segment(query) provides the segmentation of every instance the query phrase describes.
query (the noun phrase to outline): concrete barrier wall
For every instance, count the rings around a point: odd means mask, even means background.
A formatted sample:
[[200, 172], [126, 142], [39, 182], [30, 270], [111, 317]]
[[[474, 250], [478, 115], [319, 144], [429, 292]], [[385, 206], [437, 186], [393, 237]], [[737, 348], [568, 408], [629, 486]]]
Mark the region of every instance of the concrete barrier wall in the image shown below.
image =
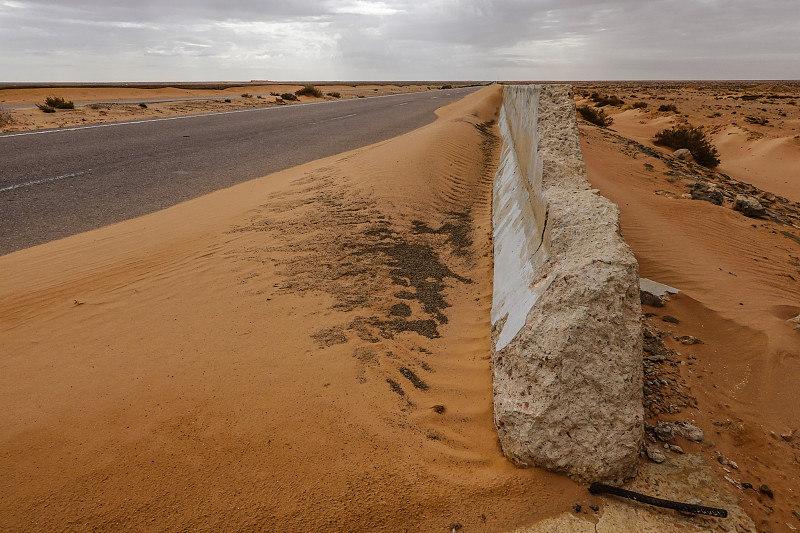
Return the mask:
[[493, 190], [494, 286], [492, 314], [492, 350], [495, 421], [504, 454], [519, 466], [537, 466], [568, 474], [576, 480], [618, 482], [635, 475], [643, 433], [641, 308], [638, 289], [638, 263], [620, 234], [618, 208], [589, 187], [582, 158], [571, 87], [564, 85], [504, 86], [504, 101], [499, 123], [504, 143]]

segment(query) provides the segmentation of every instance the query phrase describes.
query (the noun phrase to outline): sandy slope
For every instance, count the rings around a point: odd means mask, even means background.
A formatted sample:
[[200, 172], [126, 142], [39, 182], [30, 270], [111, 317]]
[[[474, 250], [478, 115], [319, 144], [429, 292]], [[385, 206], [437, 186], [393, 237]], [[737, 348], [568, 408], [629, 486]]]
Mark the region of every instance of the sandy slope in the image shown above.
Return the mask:
[[[708, 444], [688, 446], [687, 451], [702, 453], [718, 470], [719, 476], [754, 485], [756, 490], [729, 486], [758, 525], [759, 530], [788, 531], [787, 522], [800, 527], [792, 511], [800, 509], [800, 434], [786, 440], [780, 437], [800, 428], [800, 388], [800, 336], [786, 320], [800, 313], [800, 244], [780, 231], [800, 235], [796, 229], [770, 221], [747, 218], [731, 209], [685, 198], [688, 187], [658, 159], [650, 157], [597, 128], [584, 124], [581, 128], [584, 155], [591, 184], [620, 206], [623, 235], [638, 257], [642, 276], [672, 285], [683, 291], [663, 308], [644, 308], [655, 315], [652, 323], [676, 336], [693, 335], [705, 344], [687, 345], [678, 343], [668, 332], [663, 339], [680, 353], [679, 373], [697, 400], [697, 407], [659, 416], [663, 420], [695, 420], [706, 432]], [[633, 123], [620, 120], [619, 130], [638, 140]], [[753, 184], [765, 183], [763, 173], [748, 181], [749, 173], [736, 176]], [[758, 492], [761, 483], [774, 491], [774, 500]], [[739, 467], [716, 463], [718, 452]], [[679, 324], [661, 321], [664, 314], [678, 318]], [[759, 165], [757, 156], [746, 164]], [[800, 160], [792, 154], [794, 166]]]
[[498, 144], [493, 124], [500, 104], [500, 88], [492, 86], [440, 110], [438, 122], [396, 139], [262, 178], [148, 216], [0, 257], [0, 398], [0, 524], [13, 531], [86, 530], [450, 531], [460, 523], [466, 531], [506, 531], [568, 509], [585, 490], [566, 479], [536, 470], [516, 470], [500, 453], [493, 424], [489, 362], [489, 311], [491, 297], [490, 192]]
[[[720, 171], [765, 190], [800, 202], [800, 174], [798, 167], [800, 156], [800, 84], [794, 82], [782, 84], [705, 83], [654, 83], [634, 83], [590, 84], [576, 86], [576, 94], [597, 92], [617, 95], [626, 102], [622, 108], [608, 106], [603, 109], [614, 119], [612, 128], [630, 138], [647, 144], [657, 131], [683, 123], [704, 127], [707, 134], [719, 151], [721, 162]], [[669, 104], [676, 105], [677, 112], [659, 112], [658, 107]], [[643, 109], [630, 109], [635, 102], [644, 102], [648, 106]], [[765, 124], [752, 124], [751, 119], [767, 119]], [[580, 104], [594, 104], [580, 98]]]

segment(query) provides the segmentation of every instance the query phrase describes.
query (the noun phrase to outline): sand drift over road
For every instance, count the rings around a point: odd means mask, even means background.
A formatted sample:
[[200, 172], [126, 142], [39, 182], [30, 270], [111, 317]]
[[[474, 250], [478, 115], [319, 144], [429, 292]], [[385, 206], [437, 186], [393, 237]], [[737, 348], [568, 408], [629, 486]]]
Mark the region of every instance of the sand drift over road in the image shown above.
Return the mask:
[[491, 184], [499, 148], [495, 123], [501, 100], [500, 87], [488, 87], [438, 111], [439, 121], [398, 138], [255, 180], [136, 219], [0, 257], [0, 346], [4, 355], [0, 382], [5, 408], [0, 416], [1, 523], [16, 531], [113, 529], [119, 530], [448, 531], [460, 524], [470, 531], [503, 531], [570, 508], [583, 489], [564, 478], [534, 469], [517, 470], [501, 455], [493, 422], [489, 347], [492, 264], [490, 234]]

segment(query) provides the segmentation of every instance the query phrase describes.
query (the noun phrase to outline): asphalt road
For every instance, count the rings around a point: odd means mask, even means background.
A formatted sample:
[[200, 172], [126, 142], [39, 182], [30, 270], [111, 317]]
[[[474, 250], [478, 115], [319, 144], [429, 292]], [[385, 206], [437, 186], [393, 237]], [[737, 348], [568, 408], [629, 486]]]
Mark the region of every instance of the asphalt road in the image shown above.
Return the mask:
[[435, 120], [434, 110], [478, 89], [466, 88], [309, 104], [252, 109], [185, 117], [177, 117], [0, 135], [0, 255], [149, 213], [241, 182], [400, 135]]

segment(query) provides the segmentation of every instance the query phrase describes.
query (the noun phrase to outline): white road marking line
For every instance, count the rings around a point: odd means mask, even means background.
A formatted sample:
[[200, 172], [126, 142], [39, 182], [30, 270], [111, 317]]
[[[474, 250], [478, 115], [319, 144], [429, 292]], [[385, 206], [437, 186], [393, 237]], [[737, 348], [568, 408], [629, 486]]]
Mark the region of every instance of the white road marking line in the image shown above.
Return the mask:
[[400, 106], [408, 105], [410, 103], [408, 102], [403, 102], [405, 103], [396, 104], [395, 107]]
[[355, 113], [351, 114], [350, 114], [333, 118], [328, 120], [329, 121], [339, 120], [358, 115]]
[[80, 176], [92, 171], [90, 170], [71, 173], [63, 175], [24, 182], [0, 188], [0, 193], [44, 183]]
[[[317, 102], [309, 102], [289, 105], [227, 111], [168, 117], [157, 118], [115, 123], [108, 123], [38, 131], [24, 132], [0, 135], [0, 139], [5, 138], [21, 136], [47, 134], [98, 128], [109, 127], [123, 126], [153, 122], [188, 119], [209, 116], [262, 111], [270, 111], [278, 109], [323, 104], [327, 104], [344, 103], [358, 99], [351, 99]], [[402, 93], [376, 96], [372, 96], [361, 100], [367, 101], [378, 98], [386, 98], [402, 96], [407, 96], [421, 93], [421, 91], [417, 93]], [[439, 97], [433, 97], [434, 100]]]

